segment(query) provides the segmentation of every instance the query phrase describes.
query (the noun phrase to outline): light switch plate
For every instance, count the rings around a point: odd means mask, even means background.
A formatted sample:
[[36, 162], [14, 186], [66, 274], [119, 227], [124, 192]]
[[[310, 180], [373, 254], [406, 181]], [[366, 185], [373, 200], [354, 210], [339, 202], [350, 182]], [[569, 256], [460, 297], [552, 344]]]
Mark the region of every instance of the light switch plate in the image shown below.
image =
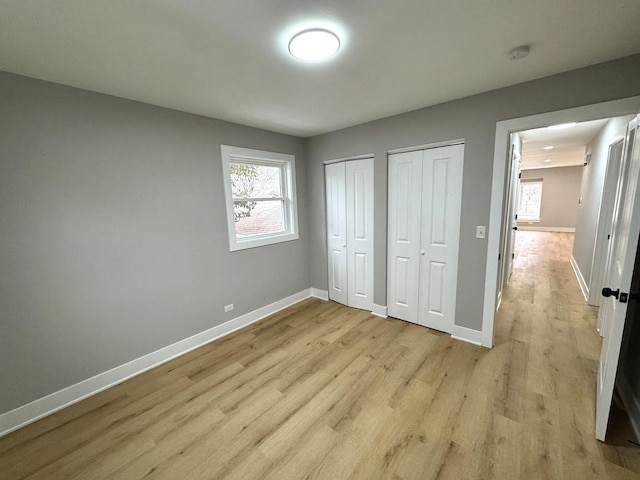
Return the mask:
[[481, 239], [485, 238], [486, 234], [486, 226], [477, 226], [476, 231], [476, 238], [480, 238]]

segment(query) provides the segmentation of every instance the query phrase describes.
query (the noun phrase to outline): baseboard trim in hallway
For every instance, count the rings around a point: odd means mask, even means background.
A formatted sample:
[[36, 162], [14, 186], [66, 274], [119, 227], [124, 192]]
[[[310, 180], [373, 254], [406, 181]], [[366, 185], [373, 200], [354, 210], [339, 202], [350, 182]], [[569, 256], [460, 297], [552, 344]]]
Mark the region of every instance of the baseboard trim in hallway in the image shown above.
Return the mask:
[[575, 259], [572, 254], [570, 260], [570, 264], [576, 277], [578, 283], [583, 296], [586, 302], [588, 303], [589, 293], [589, 288], [587, 283], [583, 276]]
[[187, 338], [70, 386], [0, 415], [0, 437], [118, 384], [231, 333], [247, 326], [310, 297], [318, 298], [324, 300], [328, 300], [328, 292], [313, 288], [302, 291]]

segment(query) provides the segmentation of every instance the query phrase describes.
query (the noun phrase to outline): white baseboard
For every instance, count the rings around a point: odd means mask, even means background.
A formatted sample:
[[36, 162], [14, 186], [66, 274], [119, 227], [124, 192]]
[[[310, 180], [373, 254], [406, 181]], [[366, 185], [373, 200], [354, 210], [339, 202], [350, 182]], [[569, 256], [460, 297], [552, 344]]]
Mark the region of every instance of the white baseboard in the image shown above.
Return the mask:
[[631, 423], [637, 439], [640, 439], [640, 400], [634, 395], [633, 390], [625, 376], [621, 375], [617, 384], [619, 393]]
[[311, 298], [312, 297], [317, 298], [321, 300], [327, 301], [329, 299], [328, 295], [328, 291], [315, 288], [314, 289], [313, 287], [309, 289]]
[[453, 325], [452, 331], [451, 338], [473, 344], [479, 346], [483, 346], [483, 332], [456, 325]]
[[[312, 289], [307, 289], [202, 332], [102, 373], [36, 400], [10, 411], [0, 415], [0, 437], [111, 387], [206, 344], [258, 321], [268, 316], [310, 297], [322, 298], [322, 290]], [[325, 291], [325, 300], [329, 296]]]
[[372, 314], [379, 317], [386, 318], [388, 317], [387, 310], [387, 306], [383, 306], [375, 304], [373, 304], [372, 310]]
[[571, 233], [575, 232], [575, 228], [565, 227], [540, 227], [533, 225], [522, 225], [518, 224], [518, 230], [527, 231], [533, 231], [556, 232]]
[[572, 254], [570, 259], [570, 263], [572, 267], [582, 293], [586, 303], [588, 303], [589, 295], [589, 289], [588, 285], [583, 276], [575, 259]]

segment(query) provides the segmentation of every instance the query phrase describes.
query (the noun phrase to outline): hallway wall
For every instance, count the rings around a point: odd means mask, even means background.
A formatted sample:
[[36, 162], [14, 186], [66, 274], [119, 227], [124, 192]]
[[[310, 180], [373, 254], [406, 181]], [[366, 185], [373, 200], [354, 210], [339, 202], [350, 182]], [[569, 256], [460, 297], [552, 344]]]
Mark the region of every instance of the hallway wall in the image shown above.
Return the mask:
[[588, 286], [591, 280], [592, 267], [598, 221], [603, 191], [609, 149], [609, 145], [617, 139], [624, 136], [626, 132], [626, 126], [633, 116], [611, 118], [586, 149], [586, 153], [591, 155], [591, 163], [583, 169], [580, 190], [580, 195], [582, 202], [577, 211], [576, 232], [572, 255], [579, 270]]
[[575, 229], [576, 223], [582, 173], [583, 166], [564, 167], [523, 170], [521, 179], [543, 179], [543, 184], [541, 209], [539, 222], [518, 221], [518, 226], [527, 229], [558, 229], [562, 231], [570, 231]]

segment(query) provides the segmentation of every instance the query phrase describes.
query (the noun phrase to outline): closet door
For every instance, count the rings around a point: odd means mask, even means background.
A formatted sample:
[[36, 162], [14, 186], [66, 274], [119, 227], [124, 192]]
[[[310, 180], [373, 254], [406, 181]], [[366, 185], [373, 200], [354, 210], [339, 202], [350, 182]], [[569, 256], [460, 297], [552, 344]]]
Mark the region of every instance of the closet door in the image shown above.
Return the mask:
[[422, 195], [421, 187], [423, 151], [416, 151], [389, 155], [388, 187], [388, 271], [387, 296], [388, 315], [415, 323], [418, 323], [418, 290], [420, 266], [420, 235]]
[[347, 273], [348, 297], [347, 305], [357, 308], [372, 310], [373, 306], [373, 203], [373, 159], [363, 159], [361, 160], [348, 161], [343, 164], [345, 168], [346, 186], [345, 190], [346, 202]]
[[425, 150], [423, 160], [422, 191], [422, 214], [419, 295], [419, 324], [448, 333], [452, 332], [455, 315], [458, 264], [464, 145], [456, 145]]
[[327, 242], [328, 266], [328, 294], [330, 299], [343, 304], [348, 304], [347, 279], [347, 257], [346, 250], [347, 246], [346, 229], [345, 169], [344, 163], [337, 163], [325, 166], [326, 188]]

